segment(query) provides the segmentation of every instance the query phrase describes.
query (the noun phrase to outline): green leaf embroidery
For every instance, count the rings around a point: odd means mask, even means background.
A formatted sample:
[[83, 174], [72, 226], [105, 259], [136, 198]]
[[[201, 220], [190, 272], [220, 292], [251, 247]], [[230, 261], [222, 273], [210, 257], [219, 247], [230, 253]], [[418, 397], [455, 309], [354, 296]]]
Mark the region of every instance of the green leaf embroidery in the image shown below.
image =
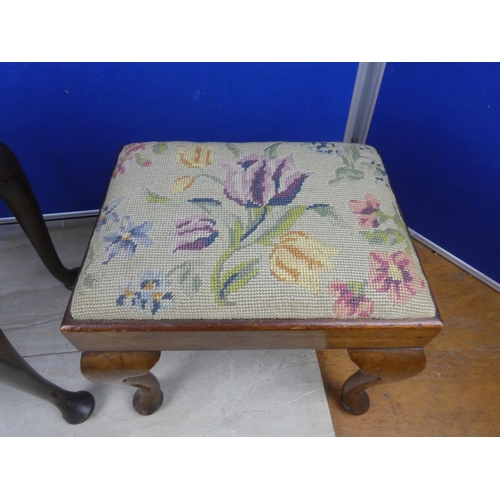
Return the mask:
[[167, 149], [168, 142], [158, 142], [152, 147], [153, 152], [159, 155], [164, 153]]
[[95, 273], [89, 273], [84, 276], [84, 277], [82, 281], [83, 286], [87, 288], [92, 288], [96, 286], [97, 282], [97, 277]]
[[242, 152], [241, 153], [240, 149], [233, 144], [229, 143], [226, 143], [226, 146], [228, 150], [232, 152], [236, 159], [240, 157]]
[[348, 175], [347, 175], [350, 180], [360, 180], [364, 178], [364, 171], [360, 170], [352, 169], [348, 171]]
[[233, 247], [237, 247], [240, 245], [241, 237], [242, 237], [244, 233], [244, 229], [243, 225], [238, 217], [235, 217], [234, 224], [230, 231], [230, 246]]
[[341, 221], [341, 217], [339, 216], [334, 208], [334, 207], [327, 205], [316, 205], [318, 206], [313, 205], [307, 208], [311, 209], [317, 213], [322, 217], [327, 217], [332, 219], [336, 221]]
[[190, 266], [183, 269], [179, 275], [179, 284], [188, 290], [188, 292], [195, 293], [201, 288], [202, 282], [201, 278], [197, 275], [192, 275], [192, 267]]
[[227, 305], [226, 301], [221, 299], [219, 291], [221, 281], [220, 274], [223, 268], [224, 264], [239, 248], [239, 246], [235, 246], [227, 249], [219, 258], [214, 268], [213, 272], [211, 276], [211, 290], [214, 296], [215, 300], [218, 305]]
[[214, 175], [206, 173], [207, 172], [200, 172], [199, 176], [202, 176], [210, 179], [222, 185], [224, 185], [224, 181]]
[[399, 211], [396, 205], [393, 202], [394, 213], [394, 217], [393, 215], [394, 221], [395, 223], [402, 228], [405, 228], [406, 231], [406, 226], [403, 221], [399, 213]]
[[136, 162], [141, 166], [143, 167], [147, 167], [151, 165], [152, 163], [153, 162], [149, 159], [140, 155], [139, 153], [136, 153], [134, 157], [135, 157]]
[[263, 150], [266, 151], [270, 159], [274, 159], [277, 157], [277, 153], [276, 151], [279, 145], [283, 144], [281, 143], [277, 143]]
[[350, 147], [348, 151], [349, 151], [351, 157], [353, 162], [356, 162], [361, 156], [357, 147]]
[[179, 285], [183, 287], [190, 293], [194, 293], [198, 292], [202, 285], [202, 281], [198, 274], [192, 274], [194, 263], [193, 265], [193, 261], [185, 261], [173, 267], [170, 271], [166, 273], [165, 277], [169, 277], [178, 272], [177, 280]]
[[190, 287], [193, 292], [196, 293], [199, 291], [202, 285], [202, 281], [199, 275], [193, 275], [190, 282]]
[[336, 169], [336, 178], [330, 181], [329, 180], [329, 184], [335, 184], [340, 181], [344, 179], [355, 180], [360, 180], [364, 178], [365, 172], [361, 170], [355, 168], [355, 164], [358, 159], [362, 157], [357, 147], [354, 146], [346, 148], [345, 153], [341, 158], [344, 166]]
[[168, 197], [159, 195], [153, 192], [147, 188], [145, 188], [146, 196], [146, 201], [149, 203], [165, 203], [170, 201], [173, 199]]
[[296, 206], [287, 210], [284, 215], [283, 215], [268, 228], [263, 225], [263, 231], [255, 231], [260, 234], [255, 234], [255, 239], [252, 239], [252, 243], [260, 243], [266, 245], [272, 243], [271, 240], [280, 236], [285, 232], [289, 230], [304, 213], [307, 208], [306, 206]]
[[336, 178], [329, 181], [329, 184], [335, 184], [341, 180], [345, 179], [354, 180], [360, 180], [364, 178], [364, 171], [351, 168], [339, 167], [341, 168], [336, 169]]
[[93, 261], [95, 256], [95, 252], [93, 246], [90, 246], [85, 260], [85, 264], [81, 274], [80, 280], [85, 287], [91, 287], [95, 286], [97, 279], [96, 273], [89, 273], [87, 272], [91, 265]]
[[394, 245], [406, 241], [405, 237], [400, 230], [390, 228], [385, 230], [365, 231], [360, 231], [361, 235], [370, 242], [375, 244]]
[[[247, 209], [251, 217], [251, 224], [253, 224], [261, 218], [262, 214], [266, 208], [264, 206], [260, 207]], [[269, 209], [272, 209], [272, 206], [270, 206]]]
[[224, 209], [221, 203], [217, 200], [206, 198], [201, 198], [197, 199], [193, 199], [189, 200], [189, 201], [194, 204], [204, 212], [208, 215], [217, 219], [223, 214], [225, 213]]
[[247, 225], [246, 229], [247, 231], [254, 227], [256, 224], [258, 225], [264, 221], [266, 216], [268, 216], [272, 212], [273, 206], [266, 206], [268, 207], [249, 208], [246, 210], [247, 214]]
[[346, 158], [348, 157], [342, 156], [342, 160], [345, 166], [345, 167], [350, 168], [351, 166], [349, 160]]
[[355, 295], [359, 295], [363, 290], [365, 286], [366, 285], [362, 282], [353, 281], [349, 281], [346, 283], [348, 287]]
[[179, 284], [183, 285], [184, 284], [185, 284], [190, 276], [191, 272], [191, 266], [187, 267], [179, 274]]
[[166, 278], [171, 276], [176, 272], [180, 270], [184, 270], [186, 267], [190, 267], [192, 266], [192, 262], [188, 261], [184, 261], [184, 262], [175, 266], [168, 271], [165, 275]]
[[220, 283], [219, 296], [221, 300], [225, 301], [228, 295], [236, 292], [242, 288], [253, 278], [258, 275], [260, 268], [259, 270], [260, 259], [254, 258], [237, 265], [230, 270], [223, 274]]
[[238, 217], [227, 211], [219, 200], [208, 198], [198, 198], [189, 200], [189, 202], [195, 204], [198, 208], [211, 217], [225, 225], [229, 228], [231, 228], [238, 224], [242, 226], [240, 219]]

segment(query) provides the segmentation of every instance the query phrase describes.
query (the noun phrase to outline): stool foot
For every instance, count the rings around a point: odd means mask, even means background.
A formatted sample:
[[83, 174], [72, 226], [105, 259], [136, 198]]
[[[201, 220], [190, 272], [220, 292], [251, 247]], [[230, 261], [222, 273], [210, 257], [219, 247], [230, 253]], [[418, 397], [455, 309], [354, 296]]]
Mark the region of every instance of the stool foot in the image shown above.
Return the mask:
[[354, 415], [361, 415], [369, 411], [370, 401], [366, 389], [375, 385], [400, 381], [410, 378], [423, 371], [426, 365], [426, 360], [423, 348], [412, 348], [410, 349], [348, 349], [351, 360], [359, 366], [360, 370], [347, 379], [342, 389], [342, 402], [347, 411]]
[[163, 402], [163, 394], [160, 388], [159, 383], [155, 376], [149, 373], [149, 374], [142, 377], [135, 377], [130, 385], [138, 388], [133, 397], [133, 406], [137, 413], [147, 416], [156, 412], [161, 406]]
[[95, 401], [93, 396], [89, 393], [85, 391], [79, 391], [74, 393], [67, 393], [65, 398], [58, 407], [61, 412], [62, 416], [67, 423], [75, 425], [83, 422], [91, 416], [95, 407]]
[[133, 398], [133, 407], [140, 415], [150, 415], [156, 412], [161, 406], [163, 402], [163, 395], [157, 378], [149, 372], [160, 359], [161, 351], [153, 352], [83, 352], [81, 359], [81, 372], [87, 379], [96, 382], [115, 384], [123, 384], [137, 388]]
[[73, 392], [65, 390], [49, 381], [36, 372], [17, 352], [0, 329], [0, 382], [4, 384], [15, 388], [51, 403], [60, 411], [65, 421], [71, 424], [80, 424], [89, 418], [94, 410], [95, 402], [93, 396], [85, 391]]

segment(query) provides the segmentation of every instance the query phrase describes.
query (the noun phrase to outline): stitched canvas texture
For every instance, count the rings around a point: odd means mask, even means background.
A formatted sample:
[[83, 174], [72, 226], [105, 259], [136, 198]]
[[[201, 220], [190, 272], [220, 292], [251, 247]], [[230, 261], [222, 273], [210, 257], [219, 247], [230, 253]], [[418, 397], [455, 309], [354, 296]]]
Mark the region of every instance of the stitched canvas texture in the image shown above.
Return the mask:
[[414, 319], [435, 317], [436, 310], [426, 281], [388, 181], [387, 173], [376, 150], [368, 145], [326, 142], [296, 143], [285, 142], [247, 143], [148, 142], [126, 145], [120, 153], [73, 297], [70, 311], [74, 319], [83, 320], [166, 319], [274, 319], [335, 318]]

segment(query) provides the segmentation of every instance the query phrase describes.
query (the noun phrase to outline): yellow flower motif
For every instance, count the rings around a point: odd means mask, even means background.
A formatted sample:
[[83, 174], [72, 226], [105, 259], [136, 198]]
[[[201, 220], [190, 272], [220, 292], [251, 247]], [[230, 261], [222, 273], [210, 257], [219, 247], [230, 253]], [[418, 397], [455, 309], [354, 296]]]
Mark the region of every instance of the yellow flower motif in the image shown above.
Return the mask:
[[182, 166], [189, 168], [204, 168], [212, 164], [214, 151], [213, 147], [206, 147], [198, 145], [189, 146], [181, 145], [177, 145], [175, 152], [175, 158], [177, 163]]
[[279, 280], [284, 282], [295, 283], [300, 286], [309, 289], [314, 295], [318, 295], [320, 290], [319, 274], [320, 270], [326, 270], [333, 269], [333, 265], [330, 259], [339, 252], [327, 246], [318, 238], [303, 231], [289, 231], [281, 236], [279, 242], [272, 251], [270, 257], [270, 270], [273, 276]]
[[177, 178], [172, 184], [171, 189], [171, 193], [174, 194], [181, 192], [189, 188], [195, 181], [195, 177], [191, 176], [182, 176], [184, 177]]

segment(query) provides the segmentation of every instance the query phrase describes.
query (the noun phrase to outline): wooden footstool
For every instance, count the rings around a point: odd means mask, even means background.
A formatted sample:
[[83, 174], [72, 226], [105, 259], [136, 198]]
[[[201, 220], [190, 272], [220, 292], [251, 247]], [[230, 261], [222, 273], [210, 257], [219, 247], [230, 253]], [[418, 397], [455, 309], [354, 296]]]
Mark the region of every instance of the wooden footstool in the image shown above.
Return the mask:
[[82, 353], [81, 372], [92, 381], [122, 383], [138, 388], [132, 401], [137, 412], [148, 416], [161, 406], [163, 397], [157, 380], [150, 372], [164, 350], [243, 349], [346, 349], [360, 369], [343, 386], [343, 404], [350, 413], [362, 414], [370, 407], [366, 387], [413, 377], [425, 368], [424, 346], [441, 330], [442, 322], [388, 180], [387, 173], [375, 149], [367, 145], [338, 143], [217, 143], [151, 142], [127, 145], [122, 149], [61, 328], [64, 335]]

